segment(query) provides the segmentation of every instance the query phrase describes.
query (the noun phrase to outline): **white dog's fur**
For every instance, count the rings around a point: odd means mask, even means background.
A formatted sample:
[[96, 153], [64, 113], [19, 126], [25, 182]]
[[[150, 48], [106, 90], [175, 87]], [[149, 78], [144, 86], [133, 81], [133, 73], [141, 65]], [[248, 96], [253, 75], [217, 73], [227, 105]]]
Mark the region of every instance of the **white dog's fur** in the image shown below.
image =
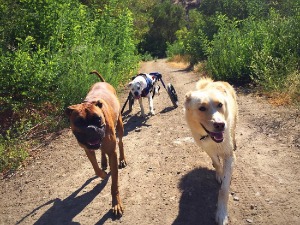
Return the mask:
[[[141, 110], [141, 115], [144, 116], [145, 116], [145, 112], [142, 101], [143, 97], [142, 98], [142, 93], [147, 87], [147, 82], [144, 76], [151, 80], [151, 84], [157, 93], [158, 89], [155, 87], [155, 83], [156, 81], [151, 75], [147, 74], [142, 74], [144, 75], [139, 75], [135, 77], [135, 79], [128, 84], [128, 88], [129, 88], [132, 94], [135, 99], [138, 99]], [[155, 115], [155, 113], [153, 105], [153, 97], [152, 99], [153, 92], [149, 92], [146, 96], [143, 96], [148, 98], [149, 108], [150, 113], [151, 115]]]
[[[219, 191], [216, 216], [216, 222], [220, 225], [228, 224], [228, 216], [227, 207], [229, 195], [230, 184], [234, 165], [235, 157], [234, 151], [236, 147], [235, 136], [235, 131], [238, 111], [235, 92], [232, 86], [225, 82], [214, 82], [209, 78], [203, 78], [196, 84], [196, 91], [187, 92], [184, 105], [185, 107], [185, 117], [194, 139], [199, 146], [211, 157], [213, 165], [216, 170], [216, 179], [221, 183], [221, 187]], [[220, 162], [220, 158], [222, 159], [222, 163]]]

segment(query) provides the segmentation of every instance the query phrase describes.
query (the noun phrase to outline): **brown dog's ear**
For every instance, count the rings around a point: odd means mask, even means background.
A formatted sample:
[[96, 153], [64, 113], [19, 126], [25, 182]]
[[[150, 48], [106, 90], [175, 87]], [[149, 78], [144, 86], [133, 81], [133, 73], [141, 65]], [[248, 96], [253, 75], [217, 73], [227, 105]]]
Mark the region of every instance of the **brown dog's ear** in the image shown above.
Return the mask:
[[69, 107], [65, 109], [65, 114], [69, 117], [70, 117], [72, 113], [75, 108], [74, 106], [69, 106]]
[[100, 100], [95, 102], [94, 101], [95, 106], [98, 106], [96, 107], [102, 108], [103, 104]]

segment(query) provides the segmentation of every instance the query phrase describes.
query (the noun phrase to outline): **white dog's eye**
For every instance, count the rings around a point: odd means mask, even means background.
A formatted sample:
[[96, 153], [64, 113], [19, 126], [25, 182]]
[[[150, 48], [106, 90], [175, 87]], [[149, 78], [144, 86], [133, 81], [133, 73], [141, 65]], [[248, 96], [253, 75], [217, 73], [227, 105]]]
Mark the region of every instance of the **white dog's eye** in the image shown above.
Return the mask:
[[217, 106], [218, 108], [222, 108], [223, 104], [221, 103], [220, 102]]
[[206, 107], [202, 106], [198, 109], [201, 111], [206, 111]]
[[137, 90], [140, 90], [140, 87], [138, 87]]

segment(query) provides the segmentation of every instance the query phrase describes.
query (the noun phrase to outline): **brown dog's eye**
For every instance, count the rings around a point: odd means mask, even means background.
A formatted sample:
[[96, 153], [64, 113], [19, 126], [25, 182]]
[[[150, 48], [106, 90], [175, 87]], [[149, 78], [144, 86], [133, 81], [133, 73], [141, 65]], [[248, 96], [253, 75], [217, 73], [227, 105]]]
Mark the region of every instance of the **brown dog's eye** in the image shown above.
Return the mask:
[[93, 124], [98, 125], [101, 123], [101, 118], [99, 117], [93, 117], [92, 122]]
[[223, 104], [221, 103], [220, 102], [217, 106], [218, 108], [222, 108]]
[[202, 106], [198, 109], [201, 111], [206, 111], [206, 107]]

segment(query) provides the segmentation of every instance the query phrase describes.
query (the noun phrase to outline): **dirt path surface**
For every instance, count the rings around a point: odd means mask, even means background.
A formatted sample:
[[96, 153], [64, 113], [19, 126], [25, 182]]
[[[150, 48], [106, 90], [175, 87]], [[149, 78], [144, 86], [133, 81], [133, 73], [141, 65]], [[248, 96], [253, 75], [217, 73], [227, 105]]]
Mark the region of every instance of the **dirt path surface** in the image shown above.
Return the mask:
[[[140, 72], [161, 72], [165, 83], [173, 83], [179, 97], [179, 107], [174, 109], [165, 89], [161, 88], [160, 95], [154, 97], [155, 116], [143, 119], [138, 115], [139, 109], [138, 104], [134, 104], [134, 112], [124, 116], [125, 131], [124, 144], [128, 165], [125, 169], [119, 170], [121, 198], [125, 207], [124, 216], [120, 219], [113, 218], [110, 211], [111, 203], [110, 187], [111, 179], [103, 180], [94, 176], [92, 168], [83, 151], [78, 145], [69, 129], [64, 130], [55, 140], [38, 150], [39, 154], [26, 168], [21, 170], [14, 176], [0, 181], [0, 224], [8, 225], [13, 224], [79, 224], [88, 225], [92, 224], [157, 225], [213, 225], [219, 185], [215, 180], [215, 172], [207, 155], [199, 149], [193, 141], [184, 119], [182, 103], [186, 92], [193, 89], [200, 75], [194, 73], [183, 71], [168, 64], [163, 59], [155, 62], [147, 62], [142, 65]], [[300, 124], [299, 111], [293, 108], [275, 107], [262, 98], [253, 95], [245, 90], [238, 91], [239, 119], [237, 131], [237, 160], [231, 184], [231, 193], [229, 201], [229, 214], [230, 224], [238, 225], [249, 224], [296, 225], [300, 224]], [[122, 105], [127, 97], [126, 91], [120, 99]], [[144, 100], [146, 112], [148, 108]]]

